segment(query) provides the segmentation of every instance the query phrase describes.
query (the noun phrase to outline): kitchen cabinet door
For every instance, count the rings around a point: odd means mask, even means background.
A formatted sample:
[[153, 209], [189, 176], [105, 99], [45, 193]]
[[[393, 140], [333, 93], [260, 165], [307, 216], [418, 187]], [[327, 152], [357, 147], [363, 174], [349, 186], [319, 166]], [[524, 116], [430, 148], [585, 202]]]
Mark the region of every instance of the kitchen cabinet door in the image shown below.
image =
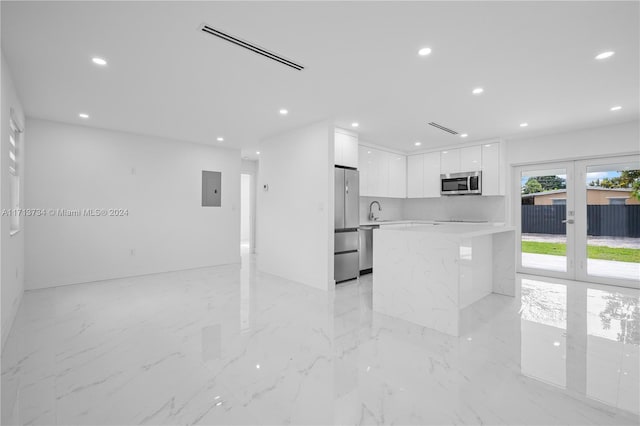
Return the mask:
[[460, 149], [450, 149], [445, 151], [441, 151], [440, 155], [441, 165], [440, 169], [442, 174], [455, 173], [460, 172]]
[[440, 197], [440, 173], [441, 167], [440, 160], [441, 162], [440, 152], [431, 152], [423, 155], [423, 197]]
[[478, 146], [465, 147], [460, 149], [460, 172], [468, 172], [477, 171], [481, 170], [482, 166], [482, 148], [479, 144]]
[[[407, 157], [407, 198], [419, 198], [423, 197], [423, 174], [424, 162], [423, 155], [411, 155]], [[437, 152], [438, 158], [441, 153]], [[438, 165], [439, 163], [439, 157], [438, 159]]]
[[389, 179], [390, 171], [391, 153], [384, 151], [378, 151], [379, 165], [379, 171], [378, 196], [383, 197], [390, 197], [390, 177]]
[[369, 192], [368, 196], [381, 196], [380, 194], [382, 186], [381, 177], [381, 164], [380, 151], [372, 148], [369, 148], [367, 152], [367, 157], [369, 164], [369, 182], [368, 186]]
[[359, 152], [359, 162], [358, 169], [360, 173], [360, 196], [370, 196], [370, 190], [369, 186], [370, 176], [370, 166], [371, 162], [366, 152], [370, 152], [366, 146], [359, 146], [358, 150]]
[[503, 195], [503, 191], [501, 191], [500, 178], [501, 180], [500, 165], [500, 142], [482, 145], [482, 195]]
[[343, 165], [343, 153], [344, 139], [344, 135], [335, 131], [334, 138], [334, 165]]
[[396, 198], [406, 198], [406, 156], [398, 154], [389, 154], [389, 196]]
[[349, 167], [358, 168], [358, 137], [351, 135], [347, 135], [343, 142], [343, 149], [342, 153], [343, 165]]
[[344, 133], [341, 131], [336, 131], [334, 135], [335, 144], [334, 148], [335, 150], [334, 159], [335, 165], [357, 168], [358, 166], [358, 139], [355, 135]]

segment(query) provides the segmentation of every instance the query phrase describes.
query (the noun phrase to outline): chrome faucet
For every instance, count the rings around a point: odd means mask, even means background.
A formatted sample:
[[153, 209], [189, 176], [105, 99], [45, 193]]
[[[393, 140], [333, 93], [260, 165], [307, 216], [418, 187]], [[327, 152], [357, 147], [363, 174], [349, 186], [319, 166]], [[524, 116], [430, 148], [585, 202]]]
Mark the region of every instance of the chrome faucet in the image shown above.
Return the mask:
[[374, 221], [377, 219], [373, 212], [372, 208], [374, 204], [377, 204], [378, 206], [378, 212], [381, 212], [381, 206], [379, 202], [374, 200], [374, 201], [371, 202], [369, 208], [369, 219]]

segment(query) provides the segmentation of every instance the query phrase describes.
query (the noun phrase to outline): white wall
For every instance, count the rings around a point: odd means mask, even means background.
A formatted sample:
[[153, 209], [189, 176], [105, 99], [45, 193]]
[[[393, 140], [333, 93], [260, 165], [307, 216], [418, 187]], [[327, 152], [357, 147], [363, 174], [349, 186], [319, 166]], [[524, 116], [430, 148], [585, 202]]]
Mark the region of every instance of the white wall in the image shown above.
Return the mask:
[[[333, 288], [333, 135], [333, 128], [327, 123], [319, 123], [263, 140], [260, 145], [260, 166], [258, 190], [258, 266], [259, 270], [324, 290]], [[262, 189], [266, 183], [269, 187], [268, 192]]]
[[[3, 215], [0, 220], [0, 258], [1, 314], [1, 339], [3, 349], [21, 300], [24, 288], [24, 268], [25, 222], [21, 220], [22, 231], [12, 236], [9, 235], [11, 218]], [[8, 168], [9, 164], [9, 127], [10, 109], [13, 108], [17, 119], [24, 128], [25, 120], [22, 106], [17, 94], [4, 54], [1, 54], [1, 73], [0, 77], [1, 82], [0, 169], [0, 187], [1, 209], [10, 209], [10, 185]], [[26, 134], [22, 134], [20, 143], [22, 164], [19, 165], [23, 181], [25, 170], [24, 163], [27, 144]], [[24, 182], [21, 181], [21, 199], [24, 207]]]
[[530, 138], [507, 141], [507, 163], [511, 165], [553, 161], [568, 159], [576, 159], [617, 155], [640, 152], [640, 121], [634, 121], [621, 124], [592, 128], [581, 129], [575, 131], [552, 134]]
[[[30, 289], [239, 262], [240, 258], [240, 155], [239, 151], [158, 138], [29, 119], [29, 162], [26, 177], [26, 206], [30, 208], [57, 209], [112, 208], [128, 209], [129, 215], [125, 217], [32, 217], [27, 219], [26, 246], [26, 287]], [[201, 207], [201, 174], [202, 170], [222, 171], [222, 207]]]

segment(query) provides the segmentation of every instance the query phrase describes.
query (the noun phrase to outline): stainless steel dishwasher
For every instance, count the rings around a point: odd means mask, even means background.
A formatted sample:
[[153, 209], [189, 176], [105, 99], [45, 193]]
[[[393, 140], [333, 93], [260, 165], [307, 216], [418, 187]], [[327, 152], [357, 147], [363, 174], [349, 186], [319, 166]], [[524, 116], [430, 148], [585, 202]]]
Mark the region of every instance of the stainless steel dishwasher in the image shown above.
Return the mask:
[[359, 265], [360, 275], [366, 274], [372, 272], [373, 252], [373, 230], [379, 228], [379, 225], [363, 225], [359, 227]]

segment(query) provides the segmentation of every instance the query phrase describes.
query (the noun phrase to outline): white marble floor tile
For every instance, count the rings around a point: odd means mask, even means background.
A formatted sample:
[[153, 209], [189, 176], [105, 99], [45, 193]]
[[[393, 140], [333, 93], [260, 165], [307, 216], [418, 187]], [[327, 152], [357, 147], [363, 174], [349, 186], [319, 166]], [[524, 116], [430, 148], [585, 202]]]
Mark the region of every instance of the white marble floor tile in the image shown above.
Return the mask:
[[372, 275], [337, 286], [336, 291], [327, 293], [255, 271], [254, 257], [245, 254], [242, 264], [116, 280], [27, 292], [2, 357], [2, 424], [67, 425], [199, 424], [225, 425], [238, 424], [526, 424], [639, 424], [640, 406], [639, 350], [640, 340], [640, 292], [632, 290], [520, 275], [516, 298], [493, 294], [464, 310], [465, 334], [457, 338], [372, 312]]

